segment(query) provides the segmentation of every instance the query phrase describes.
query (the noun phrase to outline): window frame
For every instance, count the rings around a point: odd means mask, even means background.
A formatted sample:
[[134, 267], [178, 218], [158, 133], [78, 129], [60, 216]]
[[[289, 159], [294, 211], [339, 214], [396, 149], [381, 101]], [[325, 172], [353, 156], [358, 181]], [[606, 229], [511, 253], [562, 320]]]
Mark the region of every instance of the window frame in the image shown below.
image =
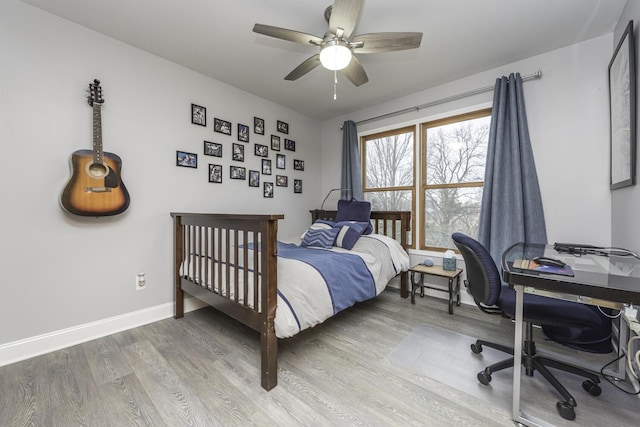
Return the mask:
[[450, 124], [471, 120], [483, 117], [491, 116], [492, 108], [483, 108], [485, 109], [476, 110], [465, 113], [420, 123], [420, 163], [419, 167], [420, 183], [419, 193], [420, 225], [420, 240], [419, 249], [429, 251], [443, 252], [450, 249], [434, 246], [427, 245], [425, 229], [426, 225], [425, 205], [426, 201], [426, 191], [433, 190], [448, 188], [459, 188], [484, 187], [484, 181], [467, 182], [454, 184], [450, 183], [444, 184], [427, 184], [427, 137], [428, 129]]
[[[409, 191], [411, 195], [411, 210], [412, 214], [411, 218], [410, 245], [411, 248], [417, 248], [416, 241], [416, 209], [416, 164], [417, 152], [416, 154], [417, 142], [417, 132], [416, 125], [412, 125], [370, 134], [360, 137], [360, 143], [362, 178], [363, 195], [367, 193], [387, 191]], [[394, 135], [409, 133], [413, 134], [413, 156], [412, 160], [413, 168], [412, 184], [405, 186], [383, 187], [367, 187], [367, 150], [366, 143], [372, 140], [376, 140]]]

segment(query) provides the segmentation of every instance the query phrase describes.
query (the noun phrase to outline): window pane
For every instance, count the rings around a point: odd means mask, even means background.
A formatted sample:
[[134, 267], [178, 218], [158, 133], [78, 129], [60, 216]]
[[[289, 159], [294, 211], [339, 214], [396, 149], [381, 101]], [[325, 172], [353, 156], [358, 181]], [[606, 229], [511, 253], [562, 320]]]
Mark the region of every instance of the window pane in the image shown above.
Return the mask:
[[409, 186], [414, 185], [413, 155], [414, 145], [413, 136], [414, 132], [406, 132], [366, 141], [366, 188], [375, 188]]
[[425, 236], [424, 241], [426, 246], [456, 249], [450, 237], [453, 232], [462, 232], [473, 237], [477, 236], [480, 209], [482, 194], [482, 187], [464, 187], [460, 188], [450, 188], [429, 190], [425, 191]]
[[384, 210], [382, 211], [390, 210], [411, 211], [412, 209], [411, 191], [406, 190], [404, 191], [388, 191], [366, 192], [364, 194], [365, 200], [371, 202], [371, 210]]
[[490, 122], [490, 116], [427, 128], [427, 152], [426, 161], [427, 185], [474, 182], [483, 181]]

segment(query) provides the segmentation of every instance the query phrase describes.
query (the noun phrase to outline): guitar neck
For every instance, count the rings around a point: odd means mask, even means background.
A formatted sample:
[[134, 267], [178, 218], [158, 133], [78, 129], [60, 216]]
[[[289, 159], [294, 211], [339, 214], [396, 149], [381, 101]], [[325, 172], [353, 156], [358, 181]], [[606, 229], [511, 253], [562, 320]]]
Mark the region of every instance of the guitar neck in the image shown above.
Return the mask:
[[103, 164], [103, 146], [102, 142], [101, 119], [101, 103], [94, 102], [92, 107], [93, 109], [93, 162], [96, 164]]

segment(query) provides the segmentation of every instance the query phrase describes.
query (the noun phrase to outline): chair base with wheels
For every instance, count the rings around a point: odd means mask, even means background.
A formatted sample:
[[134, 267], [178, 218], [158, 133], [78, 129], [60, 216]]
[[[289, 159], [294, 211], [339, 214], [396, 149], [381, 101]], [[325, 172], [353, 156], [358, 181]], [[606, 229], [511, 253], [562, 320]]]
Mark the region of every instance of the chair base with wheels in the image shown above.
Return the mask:
[[[545, 379], [561, 396], [563, 400], [557, 402], [556, 407], [561, 417], [568, 420], [576, 419], [575, 408], [577, 404], [575, 399], [547, 368], [554, 368], [586, 378], [582, 385], [583, 389], [593, 396], [601, 395], [600, 380], [597, 375], [584, 369], [536, 354], [535, 343], [532, 339], [532, 323], [526, 323], [526, 336], [522, 361], [527, 376], [533, 376], [535, 371], [539, 372]], [[492, 379], [492, 374], [501, 370], [513, 367], [514, 363], [514, 356], [488, 366], [477, 374], [478, 381], [484, 385], [489, 385]], [[485, 346], [513, 355], [514, 350], [510, 347], [482, 340], [478, 340], [471, 345], [471, 351], [475, 354], [480, 354]]]

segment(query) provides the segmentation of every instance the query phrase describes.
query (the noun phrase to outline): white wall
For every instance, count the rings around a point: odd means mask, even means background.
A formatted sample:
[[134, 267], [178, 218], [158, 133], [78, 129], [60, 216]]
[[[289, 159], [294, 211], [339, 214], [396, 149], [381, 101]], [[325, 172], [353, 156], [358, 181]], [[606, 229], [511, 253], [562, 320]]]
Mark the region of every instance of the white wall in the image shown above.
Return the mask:
[[[636, 185], [612, 191], [612, 203], [611, 210], [612, 220], [611, 224], [612, 234], [611, 245], [626, 248], [636, 252], [640, 251], [640, 227], [638, 223], [638, 213], [640, 209], [640, 186]], [[629, 21], [634, 20], [634, 37], [636, 52], [636, 80], [638, 73], [638, 66], [640, 59], [640, 2], [634, 1], [628, 1], [617, 25], [612, 42], [612, 50], [616, 47]], [[640, 124], [640, 109], [637, 109], [636, 116], [637, 123]], [[636, 151], [636, 168], [638, 168], [638, 161], [639, 155]], [[640, 148], [636, 140], [636, 148]], [[638, 90], [635, 95], [638, 96]]]
[[[266, 213], [284, 213], [286, 218], [279, 226], [283, 235], [298, 235], [310, 221], [309, 209], [316, 208], [320, 195], [320, 123], [289, 110], [14, 0], [3, 0], [0, 4], [0, 164], [2, 211], [0, 318], [0, 348], [4, 344], [172, 302], [172, 228], [170, 211]], [[86, 104], [85, 89], [94, 78], [100, 79], [104, 88], [103, 139], [105, 150], [118, 154], [123, 159], [122, 176], [132, 198], [128, 211], [118, 217], [98, 219], [70, 217], [62, 211], [57, 200], [69, 176], [69, 156], [74, 150], [92, 148], [91, 108]], [[266, 119], [266, 136], [250, 134], [250, 144], [246, 144], [245, 162], [237, 165], [260, 170], [260, 159], [253, 154], [253, 143], [268, 144], [278, 119], [289, 123], [289, 137], [297, 142], [295, 154], [285, 150], [290, 187], [276, 187], [274, 199], [263, 199], [261, 188], [248, 188], [248, 181], [230, 181], [231, 143], [236, 141], [237, 122], [253, 126], [254, 115]], [[199, 154], [199, 169], [175, 167], [175, 153], [178, 149]], [[206, 128], [190, 124], [190, 103], [206, 106], [209, 124]], [[208, 184], [207, 163], [224, 164], [223, 184]], [[224, 159], [203, 156], [203, 140], [223, 143]], [[233, 122], [233, 137], [212, 132], [213, 116]], [[147, 289], [135, 291], [135, 273], [146, 272]], [[303, 178], [303, 194], [293, 194], [293, 178]], [[305, 172], [291, 170], [293, 158], [305, 160]], [[274, 173], [268, 181], [275, 181], [275, 156], [270, 150]]]

